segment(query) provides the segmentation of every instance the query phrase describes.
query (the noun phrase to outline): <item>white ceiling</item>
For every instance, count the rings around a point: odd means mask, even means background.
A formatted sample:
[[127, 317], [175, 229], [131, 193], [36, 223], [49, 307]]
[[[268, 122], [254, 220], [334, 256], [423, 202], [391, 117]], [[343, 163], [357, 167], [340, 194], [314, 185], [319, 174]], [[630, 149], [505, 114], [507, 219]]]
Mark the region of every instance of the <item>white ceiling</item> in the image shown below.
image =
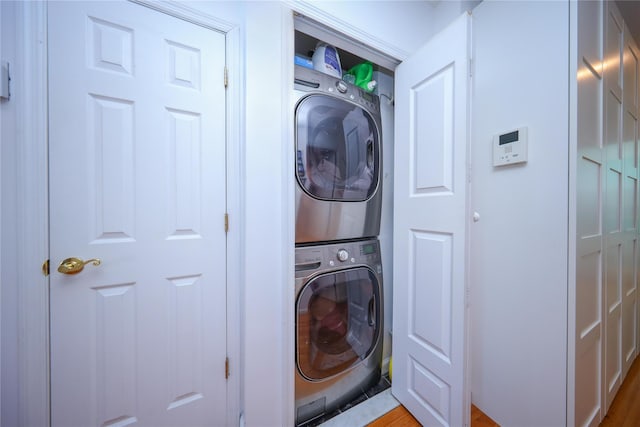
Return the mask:
[[632, 35], [637, 43], [640, 44], [640, 0], [617, 0], [616, 2], [625, 22], [627, 25]]

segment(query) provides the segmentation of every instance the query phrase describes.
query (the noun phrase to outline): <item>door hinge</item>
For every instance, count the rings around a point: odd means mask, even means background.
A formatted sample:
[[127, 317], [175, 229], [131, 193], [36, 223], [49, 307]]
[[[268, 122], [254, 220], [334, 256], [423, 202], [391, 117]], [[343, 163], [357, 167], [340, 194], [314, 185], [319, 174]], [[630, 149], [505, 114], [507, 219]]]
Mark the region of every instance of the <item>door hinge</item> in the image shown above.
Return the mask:
[[227, 357], [226, 356], [225, 363], [225, 379], [228, 379], [230, 374], [229, 362], [229, 358]]
[[225, 233], [228, 233], [229, 229], [229, 217], [228, 213], [225, 213], [224, 218], [224, 227]]
[[11, 90], [10, 83], [11, 79], [10, 70], [10, 62], [2, 60], [0, 63], [0, 99], [4, 99], [9, 100], [11, 96]]
[[228, 86], [228, 70], [226, 66], [224, 68], [224, 87], [227, 88]]
[[47, 259], [42, 265], [41, 270], [43, 274], [45, 277], [49, 275], [50, 273], [50, 261]]

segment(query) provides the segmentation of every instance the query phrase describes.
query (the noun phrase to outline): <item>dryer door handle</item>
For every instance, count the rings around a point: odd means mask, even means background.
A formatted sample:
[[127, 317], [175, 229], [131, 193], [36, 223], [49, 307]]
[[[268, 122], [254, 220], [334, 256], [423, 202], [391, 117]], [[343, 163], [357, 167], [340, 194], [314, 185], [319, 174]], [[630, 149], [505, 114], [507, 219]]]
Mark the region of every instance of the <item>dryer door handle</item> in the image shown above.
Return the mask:
[[367, 152], [366, 156], [367, 162], [367, 167], [373, 172], [375, 165], [374, 154], [375, 156], [373, 142], [371, 139], [367, 140]]
[[376, 323], [376, 311], [375, 307], [376, 303], [375, 295], [370, 299], [368, 307], [368, 322], [369, 326], [374, 327], [375, 327]]
[[314, 270], [318, 269], [321, 265], [321, 262], [313, 262], [309, 263], [295, 264], [295, 272]]

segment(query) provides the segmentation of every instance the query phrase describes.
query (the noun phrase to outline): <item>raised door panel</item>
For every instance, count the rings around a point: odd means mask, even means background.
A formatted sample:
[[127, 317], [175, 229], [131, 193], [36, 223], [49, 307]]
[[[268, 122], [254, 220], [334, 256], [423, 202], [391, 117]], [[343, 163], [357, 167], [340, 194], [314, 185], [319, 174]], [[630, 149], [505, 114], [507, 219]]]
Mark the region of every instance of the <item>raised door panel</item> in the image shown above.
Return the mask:
[[[576, 395], [575, 420], [577, 426], [598, 426], [600, 419], [601, 397], [601, 380], [602, 348], [602, 255], [599, 249], [593, 248], [585, 249], [586, 242], [582, 241], [583, 250], [587, 253], [578, 255], [576, 267], [577, 272], [576, 307], [576, 382], [575, 387]], [[598, 241], [592, 239], [592, 244]]]
[[637, 297], [636, 293], [637, 283], [637, 250], [638, 240], [635, 235], [630, 235], [624, 242], [622, 252], [622, 269], [621, 286], [622, 284], [621, 327], [622, 375], [623, 379], [626, 375], [637, 353], [636, 333], [637, 313]]
[[638, 106], [638, 94], [639, 86], [638, 82], [640, 78], [640, 57], [637, 45], [626, 25], [624, 30], [623, 61], [623, 93], [625, 109], [637, 114]]
[[134, 136], [134, 104], [133, 100], [111, 98], [90, 93], [87, 99], [88, 120], [87, 125], [87, 163], [89, 186], [89, 217], [93, 220], [91, 225], [94, 230], [91, 234], [92, 243], [135, 242], [135, 201], [134, 190], [136, 186], [134, 170], [135, 141]]
[[621, 329], [622, 325], [621, 318], [622, 307], [621, 288], [621, 280], [620, 273], [622, 265], [622, 244], [616, 244], [606, 247], [606, 262], [605, 281], [606, 285], [605, 300], [606, 312], [605, 347], [606, 351], [605, 368], [605, 379], [606, 391], [610, 396], [614, 396], [620, 386], [622, 373], [621, 364], [622, 359], [621, 350]]

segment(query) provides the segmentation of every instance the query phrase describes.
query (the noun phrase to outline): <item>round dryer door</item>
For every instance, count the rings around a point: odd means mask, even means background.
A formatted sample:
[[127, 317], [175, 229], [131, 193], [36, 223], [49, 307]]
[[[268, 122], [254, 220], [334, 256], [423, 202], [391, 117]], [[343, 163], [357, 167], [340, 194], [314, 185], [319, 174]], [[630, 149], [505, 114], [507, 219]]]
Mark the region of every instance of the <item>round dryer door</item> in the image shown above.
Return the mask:
[[373, 272], [369, 268], [360, 267], [321, 275], [311, 280], [300, 292], [297, 305], [297, 362], [300, 373], [309, 380], [321, 380], [340, 373], [356, 365], [370, 354], [376, 344], [379, 332], [378, 319], [380, 312], [379, 285]]
[[330, 96], [322, 95], [310, 95], [300, 102], [296, 110], [297, 179], [302, 188], [312, 197], [323, 200], [340, 201], [365, 201], [373, 195], [377, 188], [380, 160], [380, 145], [379, 131], [372, 116], [363, 108], [353, 103]]

